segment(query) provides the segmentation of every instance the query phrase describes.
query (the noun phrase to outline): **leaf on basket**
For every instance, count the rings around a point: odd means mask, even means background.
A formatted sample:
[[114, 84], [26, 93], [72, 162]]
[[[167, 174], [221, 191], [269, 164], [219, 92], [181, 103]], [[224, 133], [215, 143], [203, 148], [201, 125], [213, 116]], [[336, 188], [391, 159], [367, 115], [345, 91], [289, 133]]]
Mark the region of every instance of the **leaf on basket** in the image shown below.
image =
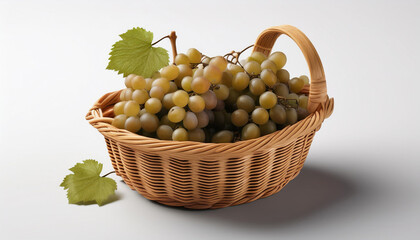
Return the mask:
[[124, 77], [130, 74], [140, 75], [144, 77], [151, 77], [153, 73], [165, 66], [169, 64], [169, 58], [168, 51], [160, 47], [152, 47], [153, 33], [137, 27], [127, 31], [126, 33], [119, 35], [122, 39], [114, 44], [110, 53], [109, 63], [106, 69], [115, 70], [120, 74], [122, 73]]
[[77, 164], [69, 170], [74, 173], [66, 176], [60, 186], [67, 190], [67, 196], [70, 204], [87, 204], [95, 201], [99, 205], [103, 205], [108, 200], [110, 196], [114, 194], [117, 187], [116, 183], [113, 179], [106, 177], [101, 177], [100, 174], [102, 170], [103, 164], [97, 162], [97, 161], [89, 159]]

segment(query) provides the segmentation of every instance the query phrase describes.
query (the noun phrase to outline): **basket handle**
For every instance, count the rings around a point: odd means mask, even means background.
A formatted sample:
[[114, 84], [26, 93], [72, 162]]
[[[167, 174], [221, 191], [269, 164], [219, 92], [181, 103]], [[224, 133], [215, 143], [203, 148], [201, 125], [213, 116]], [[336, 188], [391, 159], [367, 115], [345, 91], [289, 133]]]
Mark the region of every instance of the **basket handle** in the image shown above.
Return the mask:
[[265, 30], [258, 36], [253, 51], [257, 51], [269, 55], [275, 42], [280, 35], [284, 34], [290, 37], [298, 45], [306, 59], [309, 68], [311, 81], [308, 102], [308, 111], [312, 113], [318, 108], [321, 103], [326, 103], [328, 99], [327, 94], [327, 90], [324, 70], [319, 56], [315, 48], [311, 42], [306, 36], [306, 35], [294, 26], [285, 25], [271, 27]]

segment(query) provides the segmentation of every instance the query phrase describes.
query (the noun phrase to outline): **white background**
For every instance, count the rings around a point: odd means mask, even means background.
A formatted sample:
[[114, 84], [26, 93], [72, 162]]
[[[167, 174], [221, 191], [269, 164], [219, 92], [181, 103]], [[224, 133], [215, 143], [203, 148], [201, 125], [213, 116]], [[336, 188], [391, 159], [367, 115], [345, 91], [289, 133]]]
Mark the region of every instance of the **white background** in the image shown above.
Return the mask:
[[[418, 239], [420, 218], [419, 100], [418, 100], [420, 56], [420, 3], [415, 1], [138, 1], [8, 1], [0, 0], [0, 233], [2, 239], [272, 239]], [[100, 208], [96, 205], [82, 206], [67, 204], [66, 192], [58, 185], [74, 164], [88, 158], [94, 158], [104, 163], [104, 173], [112, 170], [102, 136], [83, 119], [88, 109], [103, 94], [123, 87], [122, 77], [106, 69], [108, 54], [113, 43], [119, 39], [118, 35], [135, 26], [140, 26], [154, 32], [156, 39], [176, 29], [178, 36], [178, 48], [182, 53], [192, 46], [211, 56], [223, 54], [235, 49], [240, 50], [253, 43], [259, 33], [268, 26], [288, 24], [297, 26], [312, 40], [324, 64], [330, 97], [335, 97], [335, 111], [316, 136], [301, 174], [277, 195], [248, 204], [212, 211], [195, 211], [166, 207], [149, 201], [130, 189], [113, 174], [118, 183], [117, 200]], [[281, 37], [274, 48], [285, 52], [288, 57], [286, 68], [295, 76], [308, 73], [304, 58], [291, 40]], [[171, 49], [167, 41], [159, 45]]]

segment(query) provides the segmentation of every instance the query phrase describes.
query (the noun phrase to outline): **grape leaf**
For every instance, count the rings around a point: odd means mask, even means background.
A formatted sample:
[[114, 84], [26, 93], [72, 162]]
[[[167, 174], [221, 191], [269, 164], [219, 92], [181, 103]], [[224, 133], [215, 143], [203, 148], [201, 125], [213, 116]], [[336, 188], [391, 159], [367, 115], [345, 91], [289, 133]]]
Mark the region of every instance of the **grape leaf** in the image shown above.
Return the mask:
[[124, 77], [130, 74], [140, 75], [144, 77], [151, 77], [154, 72], [169, 64], [169, 58], [168, 51], [160, 47], [152, 47], [153, 33], [137, 27], [129, 30], [119, 36], [123, 39], [114, 44], [110, 53], [109, 63], [106, 69], [115, 70], [120, 74], [122, 73]]
[[100, 174], [102, 170], [103, 165], [94, 160], [89, 159], [84, 161], [82, 163], [78, 163], [73, 167], [69, 169], [74, 173], [66, 176], [60, 186], [67, 190], [67, 196], [70, 204], [77, 204], [84, 203], [95, 202], [99, 205], [103, 205], [110, 196], [114, 194], [117, 187], [116, 183], [113, 179], [106, 177], [101, 177]]

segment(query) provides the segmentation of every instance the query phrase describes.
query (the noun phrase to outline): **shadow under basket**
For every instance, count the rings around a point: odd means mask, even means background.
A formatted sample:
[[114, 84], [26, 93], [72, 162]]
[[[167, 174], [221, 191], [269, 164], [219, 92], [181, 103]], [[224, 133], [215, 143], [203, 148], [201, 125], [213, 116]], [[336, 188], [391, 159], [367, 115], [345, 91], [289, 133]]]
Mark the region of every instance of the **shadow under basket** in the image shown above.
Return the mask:
[[298, 122], [274, 133], [250, 140], [219, 144], [184, 141], [164, 141], [135, 134], [123, 129], [116, 128], [111, 125], [113, 114], [113, 105], [119, 101], [120, 90], [106, 94], [96, 102], [85, 118], [104, 136], [113, 167], [117, 173], [131, 189], [135, 190], [148, 199], [170, 206], [181, 206], [194, 209], [221, 208], [245, 203], [269, 196], [279, 191], [290, 181], [298, 175], [304, 163], [314, 136], [315, 132], [319, 130], [324, 120], [332, 114], [334, 103], [333, 99], [328, 98], [327, 94], [325, 77], [321, 61], [314, 47], [307, 37], [297, 28], [287, 25], [283, 25], [266, 29], [259, 35], [253, 50], [269, 54], [276, 40], [281, 34], [285, 34], [294, 40], [300, 48], [305, 57], [309, 67], [311, 79], [311, 84], [306, 88], [309, 96], [308, 104], [309, 116]]

